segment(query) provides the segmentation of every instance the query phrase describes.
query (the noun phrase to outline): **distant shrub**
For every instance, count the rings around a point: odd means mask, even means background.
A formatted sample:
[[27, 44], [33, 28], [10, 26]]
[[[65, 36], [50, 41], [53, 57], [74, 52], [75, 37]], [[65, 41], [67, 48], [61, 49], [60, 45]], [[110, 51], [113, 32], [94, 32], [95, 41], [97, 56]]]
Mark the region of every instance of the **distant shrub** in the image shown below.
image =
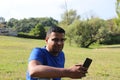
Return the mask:
[[102, 40], [101, 44], [120, 44], [120, 34], [110, 34], [108, 39], [107, 37], [103, 42]]
[[27, 38], [34, 39], [40, 39], [42, 38], [35, 36], [27, 34], [29, 33], [25, 33], [19, 32], [21, 33], [18, 33], [17, 37]]

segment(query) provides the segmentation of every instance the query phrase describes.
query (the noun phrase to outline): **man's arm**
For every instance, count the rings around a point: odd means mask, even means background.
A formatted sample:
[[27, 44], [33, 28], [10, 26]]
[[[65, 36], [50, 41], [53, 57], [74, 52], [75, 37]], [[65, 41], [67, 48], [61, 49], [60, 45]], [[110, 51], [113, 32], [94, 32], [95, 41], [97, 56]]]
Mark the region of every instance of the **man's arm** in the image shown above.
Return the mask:
[[85, 68], [84, 69], [81, 65], [77, 66], [79, 65], [75, 66], [74, 66], [70, 68], [60, 68], [52, 67], [43, 65], [42, 66], [40, 62], [36, 60], [32, 60], [31, 62], [30, 60], [28, 67], [29, 73], [31, 77], [46, 78], [56, 78], [65, 77], [76, 78], [80, 78], [85, 77], [85, 75], [87, 72]]

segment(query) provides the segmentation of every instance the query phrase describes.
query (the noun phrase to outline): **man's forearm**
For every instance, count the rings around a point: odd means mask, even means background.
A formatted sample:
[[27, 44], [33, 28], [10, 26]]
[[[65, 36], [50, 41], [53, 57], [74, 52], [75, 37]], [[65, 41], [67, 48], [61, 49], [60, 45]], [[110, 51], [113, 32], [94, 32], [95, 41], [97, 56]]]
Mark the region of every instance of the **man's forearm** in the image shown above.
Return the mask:
[[34, 68], [29, 69], [30, 75], [32, 77], [45, 78], [54, 78], [67, 77], [69, 76], [69, 70], [64, 68], [58, 68], [52, 67], [41, 65], [36, 65], [38, 66], [34, 66]]

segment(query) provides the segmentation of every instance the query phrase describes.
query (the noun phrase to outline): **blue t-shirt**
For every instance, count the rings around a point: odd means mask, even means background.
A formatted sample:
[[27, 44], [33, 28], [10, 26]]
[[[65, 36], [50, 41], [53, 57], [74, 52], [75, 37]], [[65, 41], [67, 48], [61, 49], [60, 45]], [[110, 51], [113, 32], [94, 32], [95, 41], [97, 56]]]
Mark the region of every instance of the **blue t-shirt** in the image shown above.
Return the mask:
[[[41, 64], [53, 67], [64, 68], [65, 58], [64, 53], [62, 51], [57, 55], [59, 56], [54, 56], [49, 53], [46, 49], [45, 47], [43, 48], [34, 48], [31, 53], [29, 59], [29, 61], [34, 60], [36, 60], [40, 62]], [[26, 80], [42, 80], [44, 79], [37, 78], [33, 78], [29, 75], [29, 71], [28, 73], [27, 71]], [[61, 80], [61, 78], [53, 78], [50, 80]]]

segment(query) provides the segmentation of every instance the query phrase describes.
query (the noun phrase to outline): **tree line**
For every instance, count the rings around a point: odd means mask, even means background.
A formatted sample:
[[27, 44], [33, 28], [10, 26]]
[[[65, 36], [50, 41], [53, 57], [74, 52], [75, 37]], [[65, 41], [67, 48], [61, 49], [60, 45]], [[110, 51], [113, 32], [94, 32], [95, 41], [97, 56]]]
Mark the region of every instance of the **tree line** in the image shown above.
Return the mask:
[[45, 37], [46, 32], [49, 27], [53, 26], [58, 24], [58, 21], [50, 17], [51, 18], [46, 17], [43, 17], [39, 18], [33, 18], [25, 19], [27, 18], [19, 20], [12, 18], [6, 23], [8, 25], [5, 25], [9, 28], [11, 28], [18, 32], [18, 37], [34, 38], [44, 39]]

